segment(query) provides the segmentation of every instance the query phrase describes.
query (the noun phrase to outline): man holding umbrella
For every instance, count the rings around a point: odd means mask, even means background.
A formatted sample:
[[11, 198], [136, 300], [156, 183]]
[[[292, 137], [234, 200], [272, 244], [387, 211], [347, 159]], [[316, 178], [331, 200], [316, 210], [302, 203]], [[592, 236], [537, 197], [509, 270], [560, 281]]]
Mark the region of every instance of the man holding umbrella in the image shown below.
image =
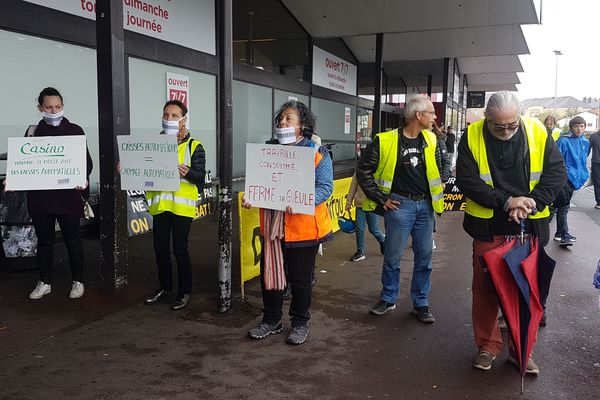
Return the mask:
[[[502, 349], [501, 335], [497, 322], [499, 304], [493, 288], [488, 283], [481, 260], [483, 254], [503, 244], [507, 235], [518, 235], [523, 228], [525, 233], [537, 237], [541, 246], [546, 245], [549, 239], [549, 206], [566, 182], [566, 174], [562, 157], [553, 140], [549, 140], [545, 127], [538, 120], [522, 117], [520, 102], [514, 93], [503, 91], [491, 95], [486, 108], [484, 119], [470, 125], [458, 148], [458, 157], [456, 169], [457, 184], [467, 198], [463, 228], [473, 239], [472, 319], [476, 345], [479, 349], [473, 361], [473, 367], [489, 371], [493, 361]], [[526, 372], [539, 374], [537, 365], [529, 358]]]

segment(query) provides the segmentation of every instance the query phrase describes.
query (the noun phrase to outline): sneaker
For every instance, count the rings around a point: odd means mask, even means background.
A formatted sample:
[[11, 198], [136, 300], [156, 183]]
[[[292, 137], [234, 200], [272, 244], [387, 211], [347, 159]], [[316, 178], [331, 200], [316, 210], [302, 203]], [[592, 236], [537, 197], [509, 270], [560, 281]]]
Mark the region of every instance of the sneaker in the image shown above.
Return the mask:
[[556, 241], [561, 241], [561, 240], [563, 236], [563, 234], [558, 232], [556, 232], [553, 238]]
[[547, 325], [546, 316], [545, 311], [539, 323], [540, 328], [541, 327], [546, 327]]
[[566, 236], [568, 236], [572, 243], [573, 241], [573, 243], [577, 242], [577, 237], [574, 236], [568, 233], [566, 233]]
[[371, 313], [377, 315], [383, 315], [389, 311], [392, 311], [396, 309], [396, 305], [394, 303], [390, 303], [384, 300], [381, 300], [373, 306], [370, 310]]
[[47, 294], [51, 293], [51, 286], [50, 284], [46, 284], [42, 281], [38, 281], [37, 284], [36, 288], [29, 294], [29, 299], [39, 299], [46, 295]]
[[596, 209], [600, 209], [600, 204], [596, 204], [594, 208]]
[[287, 339], [286, 343], [292, 345], [299, 345], [303, 344], [306, 340], [310, 332], [310, 328], [309, 328], [308, 324], [293, 326], [291, 331]]
[[435, 250], [437, 247], [434, 239], [432, 242], [432, 250]]
[[[540, 372], [539, 368], [532, 358], [529, 358], [527, 363], [526, 372], [528, 374], [539, 375]], [[509, 361], [514, 364], [517, 368], [519, 368], [519, 364], [516, 358], [516, 357], [509, 353], [508, 360]]]
[[80, 298], [83, 296], [84, 292], [84, 284], [78, 281], [73, 281], [72, 286], [72, 288], [69, 295], [69, 298], [74, 299]]
[[420, 307], [414, 308], [412, 312], [416, 315], [421, 322], [426, 323], [433, 323], [435, 320], [433, 315], [430, 310], [431, 309], [427, 306], [424, 306]]
[[486, 351], [479, 351], [475, 356], [472, 363], [473, 367], [479, 369], [486, 371], [491, 369], [493, 361], [496, 359], [496, 356]]
[[364, 253], [361, 251], [357, 250], [354, 254], [349, 260], [355, 262], [360, 261], [366, 258]]
[[567, 232], [565, 235], [564, 233], [560, 240], [560, 245], [563, 246], [572, 246], [573, 244], [573, 243], [570, 238], [570, 236]]
[[275, 324], [270, 324], [263, 322], [261, 322], [258, 327], [250, 329], [248, 332], [248, 336], [253, 339], [258, 340], [263, 339], [272, 334], [277, 334], [283, 332], [283, 323], [279, 322]]
[[382, 242], [379, 242], [380, 251], [381, 255], [384, 255], [385, 251], [385, 241], [380, 241]]

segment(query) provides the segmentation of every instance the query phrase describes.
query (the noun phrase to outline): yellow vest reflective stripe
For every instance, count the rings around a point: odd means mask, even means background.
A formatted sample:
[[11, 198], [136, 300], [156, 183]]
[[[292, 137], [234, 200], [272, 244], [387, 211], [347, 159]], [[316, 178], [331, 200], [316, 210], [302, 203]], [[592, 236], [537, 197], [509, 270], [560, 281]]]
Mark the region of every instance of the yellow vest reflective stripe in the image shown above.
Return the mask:
[[[532, 191], [539, 181], [543, 170], [543, 166], [546, 141], [548, 137], [546, 129], [538, 120], [524, 117], [520, 117], [525, 129], [529, 149], [530, 165], [529, 190]], [[483, 131], [485, 119], [483, 119], [469, 125], [467, 137], [469, 148], [473, 156], [479, 167], [479, 176], [487, 185], [494, 187], [488, 161]], [[493, 218], [494, 210], [482, 206], [467, 197], [465, 209], [466, 213], [475, 217], [485, 219]], [[544, 218], [549, 216], [549, 208], [545, 206], [544, 210], [539, 211], [534, 215], [529, 216], [530, 219], [535, 219]]]
[[[381, 191], [386, 194], [390, 193], [394, 176], [397, 161], [399, 136], [398, 129], [377, 134], [379, 138], [379, 162], [374, 177]], [[427, 145], [424, 149], [424, 159], [427, 179], [432, 200], [432, 206], [435, 212], [442, 213], [444, 209], [443, 189], [439, 170], [436, 163], [435, 154], [437, 143], [436, 137], [431, 131], [424, 130], [422, 133]], [[373, 200], [367, 198], [363, 203], [363, 210], [368, 211], [373, 211], [377, 205]]]
[[557, 141], [562, 133], [562, 131], [560, 129], [556, 128], [554, 128], [551, 135], [555, 142]]
[[[146, 194], [150, 215], [156, 215], [168, 211], [180, 216], [194, 218], [197, 212], [198, 192], [197, 186], [184, 178], [180, 178], [180, 189], [176, 192], [167, 192], [147, 191]], [[187, 165], [191, 168], [191, 157], [200, 142], [191, 138], [183, 142], [178, 145], [178, 163]]]

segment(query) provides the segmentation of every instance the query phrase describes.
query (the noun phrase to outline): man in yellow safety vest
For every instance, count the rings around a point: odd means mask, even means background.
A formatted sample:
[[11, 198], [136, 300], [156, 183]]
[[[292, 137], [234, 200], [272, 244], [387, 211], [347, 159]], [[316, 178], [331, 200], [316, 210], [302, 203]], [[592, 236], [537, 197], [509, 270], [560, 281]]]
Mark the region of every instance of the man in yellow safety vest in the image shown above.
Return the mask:
[[[496, 295], [488, 286], [479, 257], [502, 244], [506, 236], [519, 234], [523, 221], [525, 233], [538, 236], [540, 245], [544, 246], [549, 240], [549, 206], [566, 182], [566, 173], [562, 158], [555, 143], [547, 133], [545, 128], [539, 120], [522, 117], [520, 102], [514, 93], [503, 91], [492, 95], [488, 101], [484, 119], [471, 124], [459, 144], [456, 172], [456, 183], [467, 198], [463, 227], [473, 240], [472, 316], [475, 341], [478, 351], [473, 360], [473, 367], [483, 370], [490, 370], [493, 361], [502, 349], [502, 341], [497, 319], [499, 307]], [[540, 368], [529, 358], [527, 366], [527, 373], [538, 374]]]
[[434, 216], [434, 212], [441, 214], [444, 210], [442, 181], [440, 177], [441, 165], [441, 155], [436, 136], [431, 130], [436, 117], [433, 104], [426, 96], [418, 95], [407, 102], [404, 111], [406, 123], [404, 127], [377, 134], [373, 141], [363, 153], [357, 167], [356, 173], [357, 179], [367, 198], [363, 202], [363, 211], [383, 213], [386, 233], [380, 299], [370, 310], [372, 314], [382, 315], [396, 308], [395, 302], [399, 293], [400, 260], [409, 236], [413, 238], [414, 265], [411, 289], [411, 297], [413, 304], [413, 312], [423, 323], [433, 323], [434, 319], [429, 307], [428, 295], [430, 288], [430, 281]]

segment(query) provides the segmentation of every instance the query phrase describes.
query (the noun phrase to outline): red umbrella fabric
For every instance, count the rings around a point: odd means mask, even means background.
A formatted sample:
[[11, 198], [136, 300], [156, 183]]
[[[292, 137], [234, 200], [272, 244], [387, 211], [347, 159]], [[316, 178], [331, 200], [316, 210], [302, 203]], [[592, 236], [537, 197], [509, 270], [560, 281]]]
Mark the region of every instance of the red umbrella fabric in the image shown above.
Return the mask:
[[512, 341], [519, 363], [521, 376], [525, 376], [528, 359], [536, 340], [539, 322], [543, 314], [543, 309], [540, 303], [540, 296], [538, 282], [538, 272], [539, 246], [537, 238], [527, 238], [521, 243], [518, 238], [507, 239], [502, 245], [485, 253], [483, 258], [496, 290], [505, 319], [507, 323]]

